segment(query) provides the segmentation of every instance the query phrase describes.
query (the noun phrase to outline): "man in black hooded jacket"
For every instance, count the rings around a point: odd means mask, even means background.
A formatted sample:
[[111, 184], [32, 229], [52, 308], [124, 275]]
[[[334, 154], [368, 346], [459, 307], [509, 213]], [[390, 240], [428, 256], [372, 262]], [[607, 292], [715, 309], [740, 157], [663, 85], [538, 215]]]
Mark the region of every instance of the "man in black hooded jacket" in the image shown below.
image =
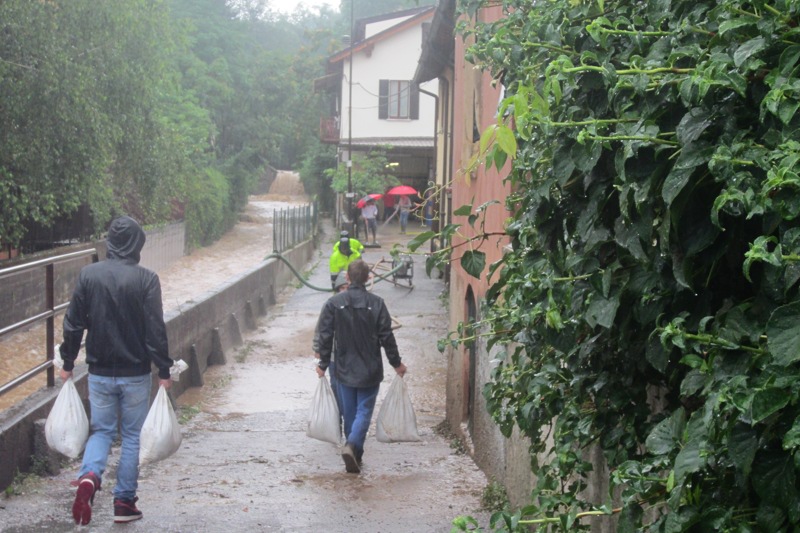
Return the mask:
[[348, 473], [360, 473], [365, 442], [383, 375], [381, 348], [385, 351], [387, 359], [398, 375], [403, 376], [407, 368], [402, 362], [391, 326], [391, 316], [382, 298], [367, 291], [365, 286], [369, 278], [369, 266], [360, 258], [348, 265], [347, 276], [350, 284], [347, 290], [332, 297], [325, 303], [318, 322], [319, 332], [319, 351], [320, 361], [316, 369], [318, 376], [323, 378], [333, 356], [336, 362], [334, 369], [338, 392], [338, 399], [341, 405], [346, 444], [341, 452]]
[[107, 259], [82, 269], [63, 322], [63, 342], [59, 349], [64, 362], [61, 378], [65, 380], [71, 377], [83, 336], [86, 331], [86, 361], [89, 367], [89, 398], [91, 409], [91, 434], [85, 448], [72, 510], [75, 523], [83, 525], [90, 523], [94, 494], [99, 490], [113, 440], [120, 434], [122, 441], [114, 497], [115, 522], [127, 522], [139, 519], [143, 516], [136, 506], [137, 498], [140, 432], [148, 411], [152, 381], [151, 370], [153, 363], [158, 369], [159, 384], [167, 388], [171, 386], [170, 371], [173, 362], [168, 353], [168, 344], [163, 314], [160, 281], [155, 273], [139, 265], [140, 254], [145, 242], [145, 233], [136, 221], [125, 215], [112, 221], [107, 237]]

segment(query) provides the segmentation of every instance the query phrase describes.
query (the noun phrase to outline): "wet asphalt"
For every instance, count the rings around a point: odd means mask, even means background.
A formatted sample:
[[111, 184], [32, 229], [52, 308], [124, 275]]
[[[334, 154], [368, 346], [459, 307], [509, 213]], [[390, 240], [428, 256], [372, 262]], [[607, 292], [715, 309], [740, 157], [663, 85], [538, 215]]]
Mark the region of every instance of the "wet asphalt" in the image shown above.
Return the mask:
[[[317, 382], [310, 342], [320, 309], [329, 295], [296, 282], [282, 292], [254, 331], [244, 332], [245, 344], [227, 354], [227, 364], [208, 368], [203, 387], [188, 389], [178, 400], [184, 442], [177, 453], [164, 461], [140, 467], [139, 503], [144, 519], [127, 524], [113, 524], [112, 490], [118, 450], [115, 446], [94, 507], [91, 525], [76, 528], [69, 513], [75, 489], [69, 485], [79, 465], [69, 462], [58, 476], [30, 478], [12, 488], [15, 494], [0, 499], [0, 532], [101, 531], [242, 532], [246, 531], [360, 533], [450, 532], [453, 518], [467, 513], [486, 523], [486, 514], [478, 509], [487, 479], [442, 427], [445, 416], [446, 357], [435, 346], [447, 331], [447, 302], [443, 280], [425, 275], [425, 256], [417, 255], [410, 277], [374, 283], [373, 291], [384, 299], [398, 327], [395, 332], [403, 360], [409, 368], [406, 380], [416, 413], [421, 442], [384, 444], [376, 441], [374, 418], [367, 441], [362, 474], [346, 474], [338, 447], [305, 436], [309, 405]], [[366, 249], [363, 257], [381, 273], [391, 269], [391, 246], [405, 242], [424, 229], [412, 222], [404, 236], [395, 223], [379, 228], [380, 247]], [[297, 267], [315, 287], [329, 287], [328, 256], [339, 233], [325, 223], [319, 249], [309, 264]], [[379, 410], [394, 371], [385, 363], [385, 376], [375, 413]]]

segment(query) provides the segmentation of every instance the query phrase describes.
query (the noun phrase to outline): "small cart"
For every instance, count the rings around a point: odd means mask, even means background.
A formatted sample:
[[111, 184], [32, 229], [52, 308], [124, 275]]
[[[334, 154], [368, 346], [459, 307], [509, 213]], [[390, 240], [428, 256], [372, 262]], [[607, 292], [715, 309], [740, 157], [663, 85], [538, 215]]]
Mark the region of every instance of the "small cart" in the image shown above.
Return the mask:
[[413, 259], [409, 254], [401, 254], [393, 258], [392, 266], [393, 274], [392, 274], [394, 282], [397, 283], [397, 279], [406, 279], [409, 286], [412, 285], [413, 271], [414, 264]]

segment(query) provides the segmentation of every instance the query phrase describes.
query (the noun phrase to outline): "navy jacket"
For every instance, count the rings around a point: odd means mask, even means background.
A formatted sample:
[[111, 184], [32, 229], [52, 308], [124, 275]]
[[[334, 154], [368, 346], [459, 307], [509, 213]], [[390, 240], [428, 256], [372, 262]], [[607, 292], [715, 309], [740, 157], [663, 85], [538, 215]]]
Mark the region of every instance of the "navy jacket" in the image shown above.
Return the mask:
[[391, 326], [391, 318], [383, 300], [378, 296], [367, 291], [364, 286], [352, 284], [347, 290], [330, 298], [324, 306], [319, 319], [319, 338], [320, 368], [326, 369], [330, 363], [335, 338], [335, 378], [342, 384], [353, 387], [369, 387], [378, 385], [383, 379], [383, 366], [381, 354], [382, 347], [392, 368], [402, 364], [397, 345]]
[[145, 242], [145, 233], [136, 221], [128, 217], [119, 217], [112, 222], [107, 239], [108, 248], [106, 260], [85, 267], [81, 270], [77, 284], [64, 319], [63, 330], [64, 339], [60, 349], [65, 371], [72, 371], [85, 331], [89, 331], [86, 337], [86, 359], [91, 374], [114, 377], [137, 376], [151, 373], [151, 363], [158, 368], [159, 379], [167, 379], [173, 362], [168, 353], [168, 344], [163, 314], [160, 281], [155, 273], [139, 265], [140, 254]]

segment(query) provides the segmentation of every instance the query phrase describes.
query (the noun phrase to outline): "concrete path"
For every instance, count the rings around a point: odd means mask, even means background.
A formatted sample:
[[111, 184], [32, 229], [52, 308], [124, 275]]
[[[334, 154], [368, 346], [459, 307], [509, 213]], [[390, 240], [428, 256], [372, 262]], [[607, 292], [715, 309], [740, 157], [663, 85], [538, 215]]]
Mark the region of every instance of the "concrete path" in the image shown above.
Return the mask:
[[[449, 532], [454, 517], [468, 513], [487, 523], [486, 515], [478, 510], [486, 479], [469, 457], [460, 453], [458, 444], [443, 434], [446, 359], [436, 348], [437, 340], [447, 334], [447, 312], [443, 281], [426, 277], [423, 256], [415, 256], [412, 291], [404, 278], [397, 287], [388, 282], [375, 283], [374, 292], [382, 297], [401, 327], [395, 331], [402, 358], [409, 368], [406, 380], [415, 406], [421, 442], [382, 444], [374, 439], [374, 420], [367, 442], [362, 475], [346, 474], [337, 446], [307, 438], [305, 434], [309, 403], [317, 382], [310, 343], [320, 308], [329, 295], [297, 284], [283, 292], [255, 331], [246, 333], [244, 346], [228, 355], [228, 364], [208, 369], [204, 387], [187, 390], [178, 400], [184, 440], [177, 454], [159, 463], [141, 467], [139, 494], [144, 520], [125, 525], [114, 525], [111, 501], [117, 448], [104, 477], [104, 490], [97, 495], [92, 523], [80, 530], [107, 531], [243, 532], [247, 531], [361, 533]], [[0, 532], [75, 531], [69, 512], [75, 489], [69, 486], [78, 465], [72, 463], [57, 477], [30, 479], [14, 488], [19, 494], [0, 500]], [[337, 233], [328, 227], [316, 259], [300, 268], [315, 286], [329, 287], [327, 260]], [[396, 224], [382, 228], [378, 238], [383, 247], [366, 250], [365, 260], [391, 265], [390, 246], [411, 239], [421, 228], [410, 224], [409, 235], [399, 235]], [[394, 371], [387, 365], [376, 414]]]

